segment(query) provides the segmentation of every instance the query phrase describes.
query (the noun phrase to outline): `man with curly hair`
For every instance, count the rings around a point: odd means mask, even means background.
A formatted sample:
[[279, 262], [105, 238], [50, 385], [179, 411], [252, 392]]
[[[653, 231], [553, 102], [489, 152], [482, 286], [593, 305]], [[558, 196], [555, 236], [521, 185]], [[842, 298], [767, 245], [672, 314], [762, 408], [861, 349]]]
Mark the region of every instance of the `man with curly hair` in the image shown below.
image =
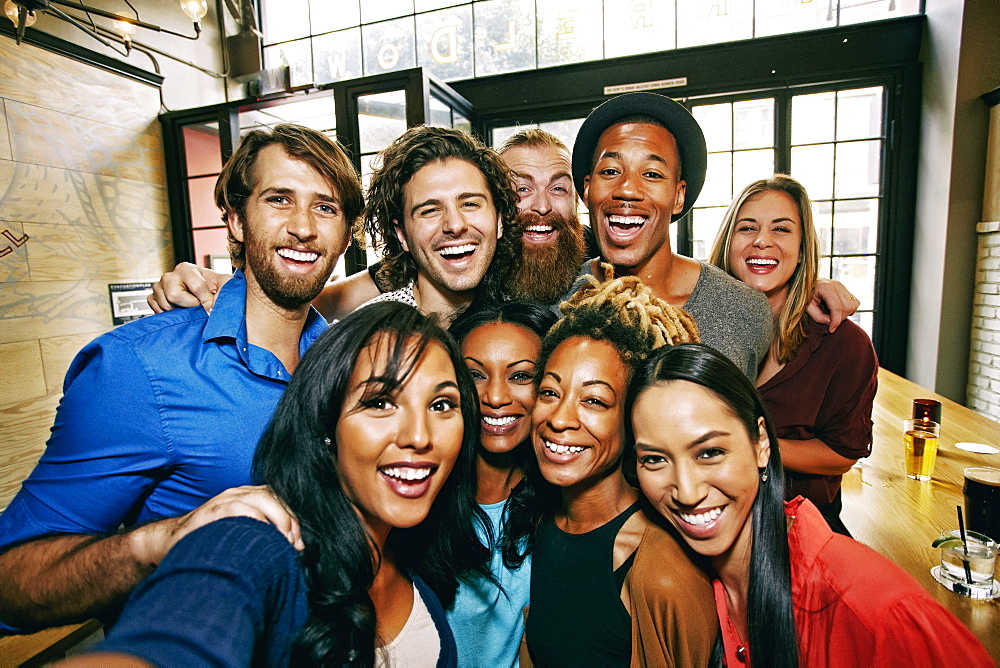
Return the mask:
[[377, 275], [379, 281], [390, 290], [370, 301], [397, 300], [412, 304], [425, 313], [436, 313], [447, 319], [459, 309], [469, 304], [494, 259], [504, 228], [516, 216], [516, 203], [509, 169], [494, 151], [469, 135], [457, 130], [418, 125], [409, 129], [379, 155], [380, 165], [372, 174], [364, 220], [365, 231], [382, 246], [381, 266]]

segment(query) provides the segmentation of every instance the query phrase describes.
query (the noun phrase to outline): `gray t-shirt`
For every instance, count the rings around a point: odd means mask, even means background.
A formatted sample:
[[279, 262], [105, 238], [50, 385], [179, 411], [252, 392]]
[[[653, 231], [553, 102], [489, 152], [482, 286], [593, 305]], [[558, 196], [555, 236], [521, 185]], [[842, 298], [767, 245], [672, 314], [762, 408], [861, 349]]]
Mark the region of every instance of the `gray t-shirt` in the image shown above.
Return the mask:
[[[683, 308], [690, 313], [698, 325], [701, 341], [726, 355], [732, 361], [752, 380], [756, 380], [759, 366], [764, 359], [771, 343], [773, 325], [770, 307], [764, 294], [732, 277], [715, 266], [700, 261], [701, 270], [696, 286]], [[593, 275], [592, 261], [588, 260], [581, 268], [581, 275]], [[577, 279], [570, 291], [564, 299], [568, 299], [581, 285], [581, 279]]]

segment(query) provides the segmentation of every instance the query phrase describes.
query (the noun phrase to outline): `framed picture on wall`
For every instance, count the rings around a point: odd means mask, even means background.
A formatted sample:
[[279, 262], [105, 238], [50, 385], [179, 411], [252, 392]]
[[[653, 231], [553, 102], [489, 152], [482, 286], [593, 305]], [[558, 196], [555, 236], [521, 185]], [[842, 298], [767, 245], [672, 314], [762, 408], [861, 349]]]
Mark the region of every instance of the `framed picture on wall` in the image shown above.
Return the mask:
[[228, 255], [208, 255], [206, 258], [207, 267], [213, 271], [220, 273], [231, 274], [233, 273], [233, 269], [230, 256]]
[[147, 303], [146, 297], [152, 293], [152, 282], [141, 282], [138, 283], [109, 284], [109, 295], [111, 304], [113, 324], [115, 326], [153, 314], [152, 310]]

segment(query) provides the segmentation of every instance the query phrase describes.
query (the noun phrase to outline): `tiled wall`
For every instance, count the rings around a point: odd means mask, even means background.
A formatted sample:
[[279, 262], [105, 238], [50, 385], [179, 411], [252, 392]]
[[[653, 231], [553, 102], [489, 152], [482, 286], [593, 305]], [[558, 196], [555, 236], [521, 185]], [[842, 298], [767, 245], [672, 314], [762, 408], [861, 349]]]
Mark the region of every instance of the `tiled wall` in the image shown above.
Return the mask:
[[61, 392], [63, 376], [74, 355], [88, 341], [112, 326], [107, 284], [156, 279], [172, 262], [162, 147], [158, 120], [159, 100], [157, 89], [0, 36], [0, 510], [7, 505], [43, 450]]
[[968, 406], [1000, 422], [1000, 104], [991, 108], [989, 141], [984, 192], [983, 219], [977, 226], [978, 252], [969, 377], [967, 400]]

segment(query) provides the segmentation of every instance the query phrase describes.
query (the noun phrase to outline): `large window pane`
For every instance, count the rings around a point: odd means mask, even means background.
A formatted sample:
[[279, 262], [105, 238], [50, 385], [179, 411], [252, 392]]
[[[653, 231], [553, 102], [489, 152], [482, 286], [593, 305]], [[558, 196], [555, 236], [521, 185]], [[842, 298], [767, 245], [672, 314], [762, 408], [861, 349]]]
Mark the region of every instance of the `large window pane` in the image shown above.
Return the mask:
[[471, 5], [464, 6], [421, 14], [416, 16], [416, 29], [418, 49], [417, 63], [445, 81], [472, 77], [474, 73], [472, 11]]
[[707, 261], [727, 207], [696, 208], [692, 213], [692, 257]]
[[534, 0], [491, 0], [487, 2], [477, 2], [473, 6], [475, 29], [475, 67], [477, 77], [535, 68], [536, 62], [536, 29]]
[[692, 112], [705, 134], [708, 152], [732, 150], [732, 104], [724, 103], [725, 104], [703, 105], [694, 106]]
[[839, 0], [839, 25], [843, 25], [917, 14], [920, 12], [920, 0]]
[[310, 33], [309, 12], [309, 0], [283, 0], [279, 3], [273, 2], [263, 2], [261, 12], [261, 25], [265, 44], [270, 44], [308, 37]]
[[858, 142], [837, 143], [836, 158], [835, 193], [838, 198], [879, 195], [881, 141], [860, 141]]
[[733, 186], [732, 177], [732, 154], [728, 152], [708, 154], [706, 180], [696, 204], [701, 207], [712, 206], [726, 206], [731, 199]]
[[360, 143], [360, 153], [379, 152], [406, 131], [406, 119], [405, 91], [399, 90], [376, 94], [359, 96], [358, 100]]
[[216, 175], [220, 173], [222, 168], [220, 142], [217, 122], [206, 124], [192, 125], [182, 128], [187, 172], [188, 176]]
[[678, 47], [683, 47], [748, 39], [753, 37], [753, 0], [678, 0], [677, 5], [677, 17]]
[[762, 149], [751, 151], [738, 151], [733, 154], [733, 196], [754, 181], [770, 177], [774, 172], [774, 149]]
[[413, 0], [380, 0], [376, 1], [365, 1], [361, 3], [361, 18], [363, 23], [370, 23], [404, 16], [412, 14], [414, 10]]
[[675, 17], [673, 0], [644, 0], [640, 2], [633, 0], [604, 0], [604, 57], [609, 58], [672, 49], [675, 45]]
[[263, 48], [265, 68], [275, 68], [285, 66], [289, 68], [290, 83], [293, 87], [307, 85], [314, 83], [313, 70], [312, 71], [313, 60], [311, 48], [311, 40], [307, 38]]
[[836, 93], [832, 92], [824, 92], [815, 94], [794, 96], [792, 102], [792, 131], [791, 140], [793, 145], [798, 145], [833, 141], [835, 137], [834, 133], [836, 113], [835, 106]]
[[416, 62], [415, 50], [414, 21], [412, 17], [402, 18], [361, 27], [364, 59], [364, 75], [372, 75], [415, 67]]
[[832, 143], [819, 145], [795, 147], [791, 148], [791, 175], [803, 184], [812, 198], [819, 199], [830, 199], [833, 194], [833, 185], [834, 151]]
[[361, 37], [361, 29], [357, 27], [318, 36], [313, 39], [314, 70], [317, 85], [348, 79], [355, 78], [362, 76], [363, 71]]
[[603, 41], [602, 0], [536, 0], [538, 67], [545, 67], [561, 65], [584, 61], [601, 59], [603, 55]]
[[733, 104], [733, 149], [761, 148], [774, 146], [774, 99], [766, 99], [741, 101]]
[[832, 278], [842, 282], [861, 302], [860, 309], [870, 310], [874, 307], [875, 256], [845, 257], [836, 257], [831, 258], [832, 272]]
[[835, 214], [833, 218], [833, 252], [837, 254], [856, 254], [875, 253], [877, 249], [877, 236], [879, 209], [879, 199], [868, 199], [866, 200], [855, 200], [839, 201], [835, 203], [834, 208]]
[[828, 4], [819, 0], [755, 0], [755, 37], [825, 28], [836, 25], [836, 14], [830, 12]]
[[837, 92], [837, 119], [836, 140], [841, 141], [855, 139], [877, 138], [882, 136], [882, 87], [869, 88], [841, 91]]
[[[310, 0], [310, 15], [312, 34], [317, 35], [329, 32], [360, 26], [360, 5], [359, 0]], [[271, 4], [264, 1], [264, 5]]]

